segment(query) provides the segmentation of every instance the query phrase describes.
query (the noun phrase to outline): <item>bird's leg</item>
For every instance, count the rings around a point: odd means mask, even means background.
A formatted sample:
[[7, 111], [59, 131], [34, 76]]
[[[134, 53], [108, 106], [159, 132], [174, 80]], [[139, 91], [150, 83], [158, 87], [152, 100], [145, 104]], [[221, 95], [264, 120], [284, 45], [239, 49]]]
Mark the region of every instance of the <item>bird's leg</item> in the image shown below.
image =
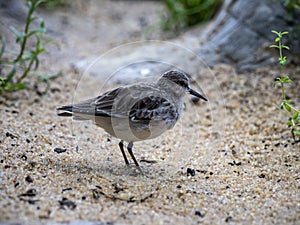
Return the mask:
[[119, 147], [121, 151], [125, 161], [125, 164], [128, 165], [129, 163], [128, 159], [127, 158], [125, 153], [124, 148], [123, 140], [122, 139], [119, 143]]
[[139, 165], [136, 159], [135, 158], [135, 157], [132, 151], [133, 145], [132, 141], [131, 143], [130, 141], [127, 147], [127, 149], [136, 166], [139, 167]]

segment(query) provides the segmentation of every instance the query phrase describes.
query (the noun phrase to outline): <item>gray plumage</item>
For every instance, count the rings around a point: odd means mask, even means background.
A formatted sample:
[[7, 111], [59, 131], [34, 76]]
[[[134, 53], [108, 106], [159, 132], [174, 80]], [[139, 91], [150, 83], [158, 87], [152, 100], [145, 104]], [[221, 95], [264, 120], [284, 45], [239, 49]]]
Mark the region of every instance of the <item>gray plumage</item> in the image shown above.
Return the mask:
[[126, 164], [129, 163], [123, 148], [123, 141], [128, 141], [128, 150], [136, 165], [139, 166], [132, 152], [133, 142], [138, 141], [155, 138], [167, 130], [173, 128], [176, 123], [182, 114], [184, 103], [184, 96], [186, 92], [206, 101], [208, 100], [195, 91], [190, 88], [190, 76], [181, 72], [172, 70], [165, 73], [162, 76], [156, 83], [141, 83], [117, 88], [107, 92], [97, 97], [71, 105], [64, 106], [57, 108], [59, 116], [71, 116], [76, 120], [90, 120], [94, 121], [96, 125], [101, 127], [107, 132], [113, 136], [122, 140], [119, 145], [121, 150]]

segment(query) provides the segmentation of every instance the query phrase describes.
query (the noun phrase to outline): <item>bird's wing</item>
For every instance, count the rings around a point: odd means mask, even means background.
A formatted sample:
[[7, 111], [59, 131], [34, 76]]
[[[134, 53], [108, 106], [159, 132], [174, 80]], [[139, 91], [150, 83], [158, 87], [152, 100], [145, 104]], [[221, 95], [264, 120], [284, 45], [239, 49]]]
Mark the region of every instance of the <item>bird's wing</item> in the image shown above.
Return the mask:
[[122, 89], [122, 87], [118, 88], [117, 88], [111, 91], [109, 91], [94, 99], [96, 100], [92, 102], [91, 105], [95, 110], [95, 115], [100, 115], [104, 114], [110, 116], [112, 116], [112, 110], [115, 100]]
[[110, 117], [111, 115], [112, 108], [116, 97], [120, 91], [121, 87], [116, 89], [112, 90], [105, 93], [97, 97], [80, 102], [70, 106], [65, 106], [58, 109], [61, 110], [71, 109], [67, 111], [70, 111], [78, 115], [78, 114], [82, 114], [98, 116], [105, 116]]
[[171, 103], [171, 102], [164, 98], [160, 96], [150, 95], [139, 100], [132, 106], [129, 115], [130, 120], [134, 122], [141, 121], [159, 120], [172, 121], [177, 120], [179, 116], [178, 111], [174, 104]]
[[162, 120], [173, 121], [179, 119], [178, 110], [175, 105], [162, 94], [160, 90], [153, 86], [143, 84], [134, 85], [125, 87], [121, 87], [107, 92], [95, 98], [91, 99], [69, 106], [65, 106], [59, 109], [74, 113], [80, 117], [80, 114], [121, 118], [127, 118], [129, 117], [132, 122], [156, 120]]

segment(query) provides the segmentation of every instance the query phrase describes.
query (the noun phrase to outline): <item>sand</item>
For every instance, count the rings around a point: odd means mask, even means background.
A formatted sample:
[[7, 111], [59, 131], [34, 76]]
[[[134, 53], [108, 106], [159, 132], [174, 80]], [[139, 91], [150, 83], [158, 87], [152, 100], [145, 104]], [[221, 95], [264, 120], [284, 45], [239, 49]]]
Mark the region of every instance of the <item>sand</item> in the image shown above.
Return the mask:
[[[187, 97], [184, 114], [174, 129], [156, 139], [135, 143], [134, 148], [135, 156], [140, 162], [144, 174], [140, 174], [133, 166], [125, 166], [118, 144], [119, 140], [110, 136], [101, 129], [88, 122], [74, 122], [70, 119], [56, 116], [56, 107], [72, 102], [77, 92], [76, 86], [81, 76], [69, 63], [72, 59], [61, 60], [63, 53], [58, 53], [58, 58], [50, 54], [48, 61], [42, 61], [42, 71], [48, 72], [49, 65], [54, 65], [49, 71], [59, 70], [63, 75], [52, 81], [47, 92], [43, 94], [44, 84], [32, 85], [28, 90], [7, 94], [1, 98], [0, 117], [1, 130], [0, 143], [0, 224], [102, 224], [165, 224], [296, 224], [300, 224], [299, 191], [299, 174], [300, 170], [299, 157], [300, 143], [295, 143], [291, 137], [290, 129], [286, 127], [287, 116], [276, 107], [280, 101], [280, 87], [273, 88], [273, 80], [278, 74], [277, 68], [263, 68], [258, 71], [246, 74], [236, 74], [232, 67], [225, 65], [217, 65], [211, 69], [205, 68], [193, 75], [192, 87], [200, 87], [205, 95], [209, 98], [209, 102], [196, 102]], [[287, 87], [288, 94], [299, 107], [300, 68], [296, 67], [288, 70], [293, 83]], [[101, 84], [101, 80], [89, 75], [85, 81], [90, 90], [97, 90]], [[34, 84], [34, 77], [30, 77], [27, 81]], [[102, 48], [109, 49], [109, 43]]]

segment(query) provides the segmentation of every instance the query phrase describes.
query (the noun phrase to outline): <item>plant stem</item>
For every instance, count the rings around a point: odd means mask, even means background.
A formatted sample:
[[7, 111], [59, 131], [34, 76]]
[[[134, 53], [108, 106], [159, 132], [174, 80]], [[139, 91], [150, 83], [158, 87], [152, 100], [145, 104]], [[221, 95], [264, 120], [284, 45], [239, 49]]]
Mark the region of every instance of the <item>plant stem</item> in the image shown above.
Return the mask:
[[278, 45], [279, 49], [279, 54], [281, 60], [282, 58], [282, 45], [281, 41], [282, 42], [280, 37], [279, 42], [279, 47]]
[[25, 50], [25, 48], [27, 41], [28, 36], [27, 36], [29, 28], [29, 26], [31, 22], [31, 17], [33, 12], [35, 8], [34, 5], [31, 5], [29, 9], [28, 15], [26, 21], [24, 33], [24, 37], [22, 39], [21, 49], [19, 54], [15, 60], [14, 61], [15, 63], [19, 61], [22, 57]]
[[[283, 77], [283, 69], [284, 65], [281, 63], [283, 58], [282, 51], [282, 41], [280, 37], [278, 45], [279, 49], [279, 58], [280, 64], [279, 62], [280, 66], [280, 76]], [[284, 89], [283, 84], [282, 82], [283, 93], [284, 95]], [[284, 98], [285, 100], [285, 95]]]
[[[282, 95], [282, 100], [286, 100], [285, 91], [284, 87], [284, 83], [282, 81], [281, 85]], [[281, 68], [282, 70], [282, 67]]]
[[293, 107], [292, 105], [288, 104], [290, 108], [296, 112], [300, 113], [300, 111]]
[[17, 80], [17, 83], [20, 83], [27, 75], [29, 71], [30, 71], [34, 61], [34, 58], [32, 58], [28, 66], [25, 70], [23, 74], [22, 73], [22, 77], [21, 75]]

